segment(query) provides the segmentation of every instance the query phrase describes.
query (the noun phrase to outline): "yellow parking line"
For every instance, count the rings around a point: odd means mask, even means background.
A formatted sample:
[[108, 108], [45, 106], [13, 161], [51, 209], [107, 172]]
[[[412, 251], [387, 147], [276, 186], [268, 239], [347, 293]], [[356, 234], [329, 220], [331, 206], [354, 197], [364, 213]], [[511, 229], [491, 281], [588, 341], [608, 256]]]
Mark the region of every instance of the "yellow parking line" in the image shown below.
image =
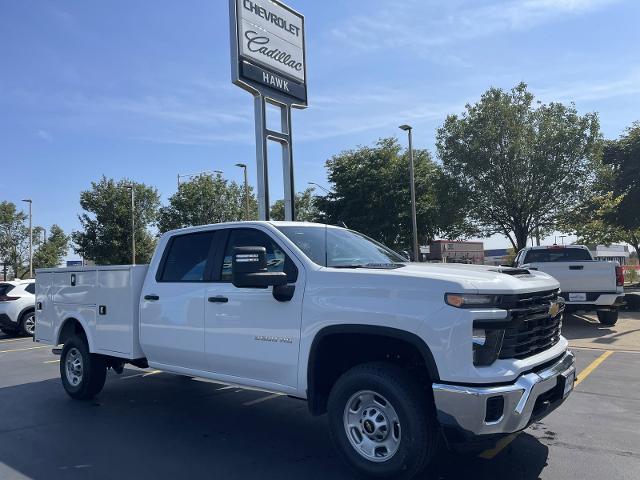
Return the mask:
[[578, 385], [585, 379], [605, 360], [615, 352], [608, 350], [601, 355], [597, 358], [583, 370], [579, 373], [576, 379], [574, 386]]
[[[500, 439], [494, 448], [485, 450], [480, 454], [478, 456], [485, 459], [492, 459], [511, 443], [521, 432], [516, 432]], [[614, 353], [614, 352], [610, 350], [606, 351], [579, 373], [574, 384], [574, 388], [590, 375], [601, 363]]]
[[495, 447], [491, 449], [488, 449], [479, 454], [478, 457], [486, 459], [492, 459], [512, 442], [521, 432], [516, 432], [504, 437], [497, 442]]
[[282, 396], [284, 394], [274, 394], [266, 396], [256, 399], [257, 400], [249, 401], [242, 404], [245, 406], [250, 406], [266, 401]]
[[4, 350], [0, 350], [0, 353], [4, 353], [15, 352], [31, 350], [37, 349], [48, 348], [47, 346], [38, 346], [34, 347], [24, 348], [14, 349]]
[[146, 373], [143, 374], [142, 377], [146, 377], [152, 375], [160, 373], [162, 373], [162, 371], [160, 370], [153, 370], [153, 371]]

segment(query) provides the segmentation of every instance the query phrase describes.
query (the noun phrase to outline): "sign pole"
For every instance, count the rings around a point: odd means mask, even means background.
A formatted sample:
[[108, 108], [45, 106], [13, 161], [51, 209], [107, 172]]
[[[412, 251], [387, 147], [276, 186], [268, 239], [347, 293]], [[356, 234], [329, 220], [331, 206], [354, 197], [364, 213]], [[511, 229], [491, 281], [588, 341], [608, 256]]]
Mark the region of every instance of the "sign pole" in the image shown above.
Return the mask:
[[260, 95], [254, 95], [255, 122], [257, 181], [258, 220], [267, 221], [270, 219], [269, 210], [268, 171], [267, 154], [266, 119], [266, 104], [264, 96]]
[[[269, 220], [270, 214], [267, 141], [279, 142], [282, 149], [282, 159], [285, 220], [295, 220], [295, 192], [293, 170], [293, 154], [291, 128], [291, 108], [307, 108], [306, 58], [304, 16], [287, 6], [279, 0], [229, 0], [231, 66], [232, 82], [254, 95], [257, 179], [258, 219]], [[266, 101], [280, 109], [280, 131], [268, 130], [266, 122]]]

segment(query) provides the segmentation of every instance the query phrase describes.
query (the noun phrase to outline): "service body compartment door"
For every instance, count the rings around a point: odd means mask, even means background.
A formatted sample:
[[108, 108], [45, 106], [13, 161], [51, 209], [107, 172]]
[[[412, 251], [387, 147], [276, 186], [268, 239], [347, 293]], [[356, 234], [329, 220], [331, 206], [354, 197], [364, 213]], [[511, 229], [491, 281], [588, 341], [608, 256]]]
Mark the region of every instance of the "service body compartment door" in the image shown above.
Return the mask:
[[97, 283], [98, 287], [96, 329], [96, 344], [99, 349], [124, 354], [129, 357], [141, 357], [133, 350], [137, 350], [136, 345], [137, 336], [138, 300], [143, 276], [142, 273], [146, 272], [146, 267], [139, 266], [107, 270], [99, 269]]
[[36, 324], [35, 337], [36, 341], [52, 342], [53, 338], [55, 316], [53, 314], [53, 304], [51, 300], [50, 292], [53, 280], [53, 273], [42, 272], [37, 275], [36, 282]]

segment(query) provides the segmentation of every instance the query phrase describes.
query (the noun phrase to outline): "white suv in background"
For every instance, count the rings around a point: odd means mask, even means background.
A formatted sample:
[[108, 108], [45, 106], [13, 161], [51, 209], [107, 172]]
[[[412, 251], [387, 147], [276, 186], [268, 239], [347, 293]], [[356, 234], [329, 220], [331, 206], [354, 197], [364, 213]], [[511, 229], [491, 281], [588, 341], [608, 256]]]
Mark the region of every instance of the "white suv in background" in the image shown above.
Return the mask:
[[35, 279], [23, 280], [0, 282], [0, 330], [6, 334], [18, 333], [29, 336], [33, 336], [35, 328]]

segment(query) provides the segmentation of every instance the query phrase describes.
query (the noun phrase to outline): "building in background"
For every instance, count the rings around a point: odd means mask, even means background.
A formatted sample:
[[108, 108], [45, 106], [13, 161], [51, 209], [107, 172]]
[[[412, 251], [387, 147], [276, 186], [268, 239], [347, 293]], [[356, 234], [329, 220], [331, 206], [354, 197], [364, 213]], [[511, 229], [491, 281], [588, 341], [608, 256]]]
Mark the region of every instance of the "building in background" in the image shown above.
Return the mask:
[[484, 264], [484, 253], [483, 242], [452, 241], [448, 240], [434, 240], [430, 245], [429, 253], [427, 255], [427, 261], [436, 261], [446, 263]]
[[509, 261], [509, 254], [511, 249], [491, 249], [487, 250], [484, 250], [484, 264], [493, 266], [506, 265]]
[[617, 261], [621, 265], [628, 265], [630, 253], [627, 245], [597, 245], [595, 249], [590, 247], [591, 253], [595, 260], [604, 261]]

